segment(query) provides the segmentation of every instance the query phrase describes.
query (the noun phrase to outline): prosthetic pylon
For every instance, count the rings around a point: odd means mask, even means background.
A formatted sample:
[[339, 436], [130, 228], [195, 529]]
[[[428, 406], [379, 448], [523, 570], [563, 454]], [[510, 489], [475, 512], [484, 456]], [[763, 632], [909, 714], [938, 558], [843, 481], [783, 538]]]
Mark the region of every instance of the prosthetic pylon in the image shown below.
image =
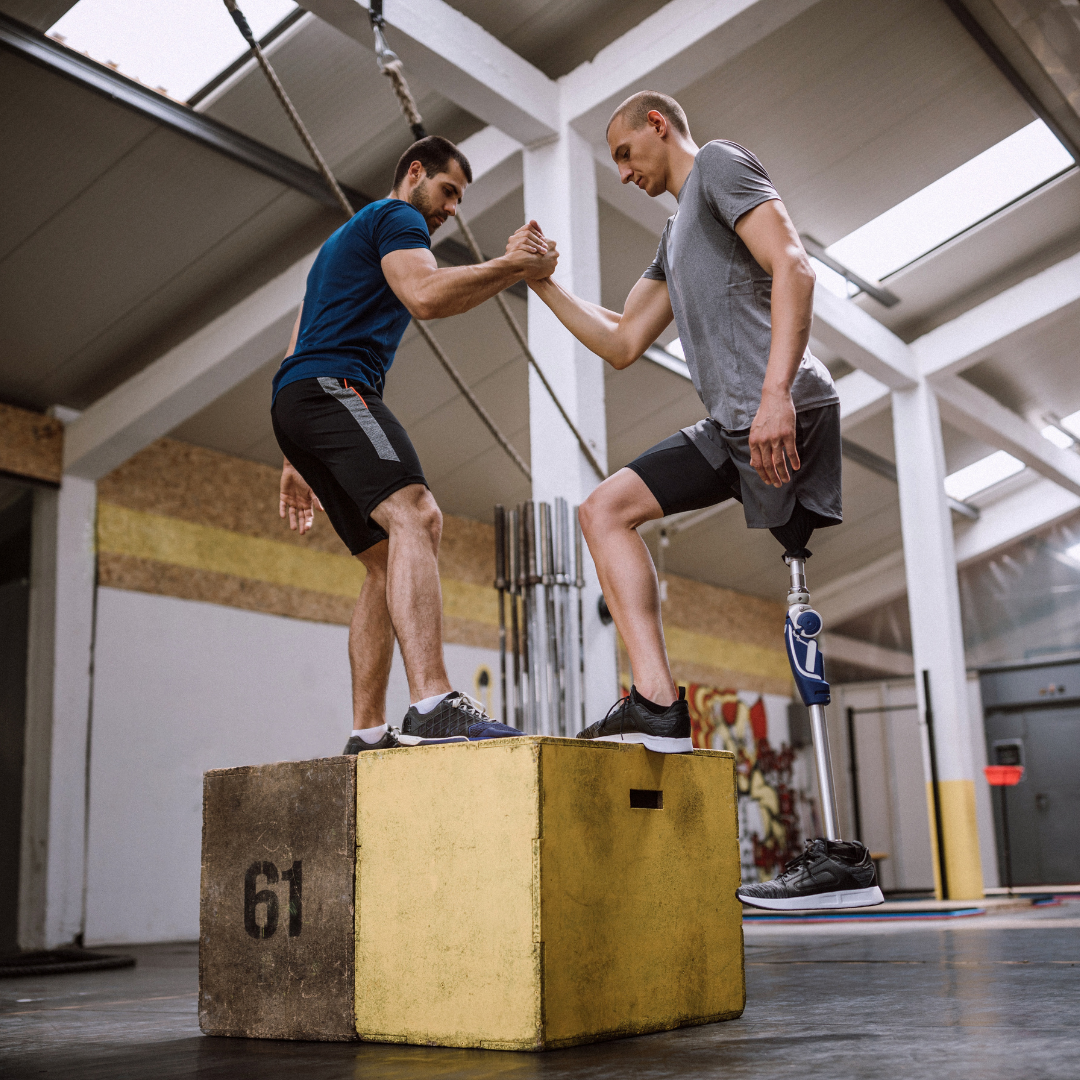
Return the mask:
[[804, 551], [798, 554], [785, 554], [784, 559], [790, 571], [790, 584], [787, 596], [788, 607], [785, 628], [785, 642], [793, 676], [803, 702], [809, 709], [820, 797], [824, 820], [825, 837], [829, 840], [840, 840], [825, 708], [831, 701], [830, 687], [823, 674], [823, 657], [816, 640], [823, 627], [823, 621], [819, 613], [810, 606], [805, 574], [805, 559], [809, 552]]

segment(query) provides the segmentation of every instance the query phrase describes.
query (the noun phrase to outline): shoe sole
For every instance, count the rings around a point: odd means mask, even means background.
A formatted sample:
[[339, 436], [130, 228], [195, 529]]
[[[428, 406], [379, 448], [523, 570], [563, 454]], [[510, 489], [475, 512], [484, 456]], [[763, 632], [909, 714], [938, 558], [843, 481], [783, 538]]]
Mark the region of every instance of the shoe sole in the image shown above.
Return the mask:
[[467, 742], [471, 741], [465, 736], [458, 736], [438, 738], [424, 738], [417, 736], [402, 734], [397, 735], [399, 743], [404, 746], [435, 745]]
[[641, 744], [647, 749], [657, 753], [668, 754], [684, 754], [693, 752], [692, 738], [678, 738], [654, 736], [639, 732], [628, 732], [622, 735], [600, 736], [591, 741], [605, 741]]
[[770, 898], [747, 896], [737, 892], [738, 899], [744, 904], [772, 910], [802, 910], [841, 909], [874, 906], [884, 903], [884, 898], [879, 887], [875, 886], [868, 888], [827, 892], [807, 896], [783, 898]]

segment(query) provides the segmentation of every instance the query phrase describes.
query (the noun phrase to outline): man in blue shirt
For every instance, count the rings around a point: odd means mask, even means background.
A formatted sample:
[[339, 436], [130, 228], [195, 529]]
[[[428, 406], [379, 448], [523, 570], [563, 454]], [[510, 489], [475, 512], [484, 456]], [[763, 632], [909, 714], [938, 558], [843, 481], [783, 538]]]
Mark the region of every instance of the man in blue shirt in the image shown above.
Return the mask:
[[[550, 277], [558, 254], [536, 227], [525, 226], [511, 237], [505, 255], [478, 265], [440, 269], [431, 251], [430, 234], [454, 214], [472, 174], [466, 156], [449, 141], [433, 135], [412, 145], [399, 160], [390, 197], [367, 205], [325, 242], [309, 274], [305, 296], [289, 350], [273, 382], [272, 421], [284, 458], [279, 511], [301, 535], [312, 527], [314, 508], [324, 509], [339, 536], [368, 571], [350, 625], [349, 647], [355, 724], [344, 753], [420, 743], [513, 736], [521, 732], [490, 720], [477, 702], [449, 686], [442, 652], [441, 595], [437, 560], [442, 518], [406, 432], [381, 399], [385, 378], [410, 318], [433, 319], [466, 312], [517, 281]], [[395, 636], [404, 660], [412, 703], [398, 732], [386, 726], [385, 701]]]

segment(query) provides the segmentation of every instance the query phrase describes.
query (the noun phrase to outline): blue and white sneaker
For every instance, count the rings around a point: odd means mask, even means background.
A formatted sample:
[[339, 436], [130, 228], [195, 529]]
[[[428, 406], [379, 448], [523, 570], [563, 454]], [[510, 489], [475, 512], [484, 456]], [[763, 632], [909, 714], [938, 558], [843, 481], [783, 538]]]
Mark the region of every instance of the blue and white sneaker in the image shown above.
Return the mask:
[[406, 746], [472, 741], [521, 736], [523, 732], [493, 720], [486, 714], [481, 704], [464, 693], [456, 691], [448, 695], [430, 712], [421, 715], [412, 705], [405, 716], [397, 736], [400, 743]]

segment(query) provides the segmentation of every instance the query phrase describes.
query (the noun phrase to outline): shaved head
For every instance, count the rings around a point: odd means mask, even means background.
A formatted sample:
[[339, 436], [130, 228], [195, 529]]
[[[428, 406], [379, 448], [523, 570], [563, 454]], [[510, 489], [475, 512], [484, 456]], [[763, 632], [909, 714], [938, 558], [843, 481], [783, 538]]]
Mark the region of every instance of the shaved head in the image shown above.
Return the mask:
[[621, 119], [632, 130], [638, 130], [646, 126], [648, 114], [654, 110], [664, 116], [670, 126], [680, 134], [689, 137], [689, 129], [685, 112], [676, 100], [669, 96], [655, 91], [642, 91], [631, 96], [622, 102], [616, 109], [609, 120], [607, 127], [608, 132], [616, 119]]

